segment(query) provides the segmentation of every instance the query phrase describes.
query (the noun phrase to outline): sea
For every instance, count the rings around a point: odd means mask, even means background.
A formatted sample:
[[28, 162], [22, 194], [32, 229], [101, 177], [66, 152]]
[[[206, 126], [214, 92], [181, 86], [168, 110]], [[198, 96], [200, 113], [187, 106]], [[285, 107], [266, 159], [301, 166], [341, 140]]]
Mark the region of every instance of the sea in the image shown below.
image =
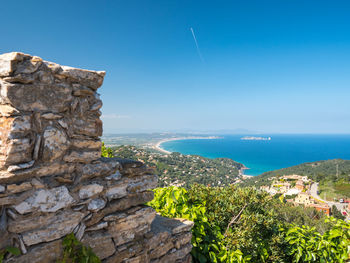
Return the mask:
[[179, 152], [183, 154], [198, 155], [209, 158], [217, 158], [222, 157], [232, 159], [243, 164], [248, 168], [243, 174], [255, 176], [263, 173], [269, 171], [300, 164], [306, 162], [312, 162], [321, 160], [336, 159], [341, 159], [350, 160], [350, 135], [281, 135], [269, 135], [252, 135], [258, 137], [271, 137], [271, 140], [240, 140], [246, 135], [217, 135], [219, 139], [192, 139], [168, 141], [161, 144], [161, 148], [173, 152]]

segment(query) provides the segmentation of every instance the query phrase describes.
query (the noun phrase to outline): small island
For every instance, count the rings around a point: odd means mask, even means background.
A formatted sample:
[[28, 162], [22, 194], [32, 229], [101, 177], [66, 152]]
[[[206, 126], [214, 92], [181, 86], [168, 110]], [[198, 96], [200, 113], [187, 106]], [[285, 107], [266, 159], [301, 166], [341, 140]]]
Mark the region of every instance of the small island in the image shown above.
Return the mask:
[[241, 140], [257, 140], [270, 141], [271, 139], [271, 137], [260, 137], [248, 136], [244, 136], [246, 137], [242, 137]]

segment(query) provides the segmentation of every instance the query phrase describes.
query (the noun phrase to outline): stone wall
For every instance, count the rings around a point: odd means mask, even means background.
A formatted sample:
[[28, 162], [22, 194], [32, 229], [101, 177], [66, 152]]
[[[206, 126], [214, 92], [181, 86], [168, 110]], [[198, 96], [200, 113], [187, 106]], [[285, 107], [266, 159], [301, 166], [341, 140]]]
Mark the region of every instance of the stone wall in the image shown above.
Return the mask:
[[72, 232], [85, 244], [91, 246], [94, 252], [105, 262], [190, 262], [192, 221], [162, 218], [151, 208], [143, 205], [153, 198], [152, 188], [157, 187], [157, 178], [153, 171], [140, 162], [115, 158], [100, 158], [101, 148], [102, 123], [100, 119], [102, 103], [96, 91], [102, 84], [105, 73], [73, 68], [44, 61], [40, 58], [16, 52], [0, 55], [0, 244], [0, 249], [12, 245], [19, 247], [22, 253], [19, 257], [6, 258], [6, 262], [55, 262], [62, 254], [62, 238]]

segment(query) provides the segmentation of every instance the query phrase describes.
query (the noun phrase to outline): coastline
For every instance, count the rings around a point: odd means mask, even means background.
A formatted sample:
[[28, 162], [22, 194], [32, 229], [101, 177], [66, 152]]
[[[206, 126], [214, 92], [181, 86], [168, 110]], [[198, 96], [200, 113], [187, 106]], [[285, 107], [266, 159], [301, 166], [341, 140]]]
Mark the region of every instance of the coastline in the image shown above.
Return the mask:
[[[161, 144], [170, 141], [182, 140], [195, 139], [218, 139], [223, 137], [215, 136], [202, 137], [200, 136], [192, 136], [190, 137], [183, 137], [169, 138], [158, 141], [157, 143], [152, 146], [152, 148], [156, 150], [165, 154], [170, 155], [172, 152], [166, 150], [161, 147]], [[241, 176], [243, 180], [245, 180], [255, 176], [249, 175], [245, 175], [244, 172], [245, 170], [249, 170], [251, 168], [246, 167], [243, 163], [243, 167], [240, 169], [239, 170], [239, 176]]]
[[209, 136], [205, 137], [199, 136], [190, 136], [188, 137], [179, 137], [163, 139], [163, 140], [157, 142], [152, 148], [165, 154], [171, 154], [172, 152], [166, 150], [161, 147], [161, 144], [170, 141], [182, 140], [197, 139], [218, 139], [222, 137], [216, 136]]

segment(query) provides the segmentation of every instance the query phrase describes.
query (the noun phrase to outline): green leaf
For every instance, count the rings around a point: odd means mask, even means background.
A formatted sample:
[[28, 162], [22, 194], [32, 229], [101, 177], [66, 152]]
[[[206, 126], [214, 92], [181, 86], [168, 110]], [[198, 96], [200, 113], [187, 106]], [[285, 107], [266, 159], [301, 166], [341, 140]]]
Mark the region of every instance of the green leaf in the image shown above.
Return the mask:
[[6, 247], [6, 251], [12, 254], [13, 255], [17, 256], [21, 255], [21, 253], [19, 249], [20, 248], [14, 247]]

